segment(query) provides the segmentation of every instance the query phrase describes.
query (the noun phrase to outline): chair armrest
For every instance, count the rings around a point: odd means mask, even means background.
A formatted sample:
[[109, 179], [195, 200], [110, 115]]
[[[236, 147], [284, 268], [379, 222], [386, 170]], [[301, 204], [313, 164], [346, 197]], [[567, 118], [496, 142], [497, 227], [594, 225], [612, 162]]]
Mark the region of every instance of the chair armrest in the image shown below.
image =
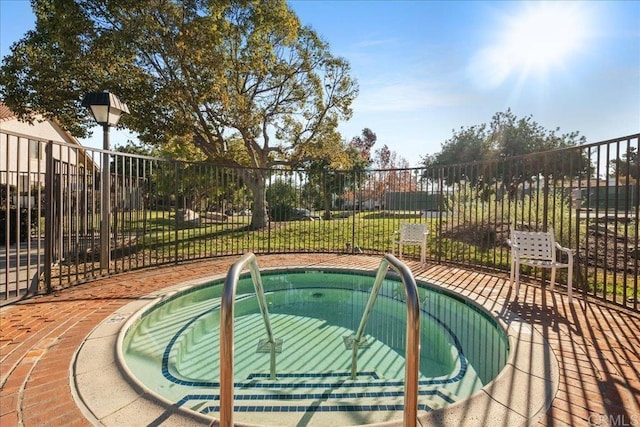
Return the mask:
[[520, 246], [516, 244], [514, 244], [508, 239], [507, 238], [507, 243], [510, 245], [511, 249], [511, 253], [513, 258], [515, 259], [519, 258]]
[[518, 244], [512, 243], [513, 242], [509, 239], [506, 240], [506, 241], [509, 246], [513, 249], [515, 249], [519, 250], [520, 248], [520, 246]]
[[559, 250], [566, 253], [568, 257], [569, 261], [573, 259], [573, 253], [571, 249], [566, 247], [561, 246], [558, 242], [555, 242], [555, 248]]

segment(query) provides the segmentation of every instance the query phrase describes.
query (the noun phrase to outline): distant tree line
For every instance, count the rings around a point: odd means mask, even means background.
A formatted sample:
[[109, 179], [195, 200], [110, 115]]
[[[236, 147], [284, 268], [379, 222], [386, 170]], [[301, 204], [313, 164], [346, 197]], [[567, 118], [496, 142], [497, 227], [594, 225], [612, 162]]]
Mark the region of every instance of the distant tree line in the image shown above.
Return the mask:
[[[534, 121], [532, 117], [518, 118], [509, 109], [505, 112], [499, 112], [494, 115], [490, 123], [473, 126], [454, 131], [452, 137], [443, 143], [441, 151], [435, 154], [423, 156], [423, 164], [426, 169], [422, 178], [432, 180], [443, 179], [446, 186], [463, 181], [478, 187], [493, 185], [498, 181], [508, 188], [514, 188], [524, 183], [539, 179], [542, 173], [546, 179], [559, 179], [563, 177], [591, 176], [592, 167], [585, 153], [580, 150], [570, 150], [569, 148], [585, 143], [585, 138], [577, 132], [558, 134], [559, 129], [551, 131], [547, 130]], [[558, 156], [537, 157], [532, 154], [559, 149], [568, 149]], [[470, 167], [442, 168], [451, 165], [467, 165]], [[504, 162], [507, 158], [512, 161]]]

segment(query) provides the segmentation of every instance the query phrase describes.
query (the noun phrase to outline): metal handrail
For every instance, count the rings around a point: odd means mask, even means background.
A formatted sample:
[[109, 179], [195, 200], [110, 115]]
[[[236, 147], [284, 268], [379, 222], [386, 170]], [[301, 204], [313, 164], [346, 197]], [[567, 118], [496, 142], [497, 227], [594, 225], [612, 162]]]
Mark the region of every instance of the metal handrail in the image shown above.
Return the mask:
[[420, 346], [420, 311], [417, 285], [412, 273], [408, 267], [391, 254], [386, 254], [384, 258], [380, 263], [369, 299], [359, 326], [353, 341], [351, 378], [355, 380], [357, 372], [357, 357], [359, 345], [368, 320], [387, 272], [389, 265], [401, 276], [405, 288], [407, 311], [407, 319], [405, 361], [406, 361], [405, 374], [404, 419], [404, 426], [416, 427], [417, 413], [418, 385]]
[[240, 274], [246, 265], [248, 265], [267, 332], [271, 355], [270, 366], [270, 378], [275, 380], [276, 362], [275, 364], [276, 345], [271, 326], [259, 268], [256, 256], [252, 253], [247, 253], [238, 261], [231, 266], [226, 277], [223, 290], [220, 320], [220, 426], [233, 426], [233, 418], [234, 377], [233, 372], [234, 350], [234, 308], [236, 289]]

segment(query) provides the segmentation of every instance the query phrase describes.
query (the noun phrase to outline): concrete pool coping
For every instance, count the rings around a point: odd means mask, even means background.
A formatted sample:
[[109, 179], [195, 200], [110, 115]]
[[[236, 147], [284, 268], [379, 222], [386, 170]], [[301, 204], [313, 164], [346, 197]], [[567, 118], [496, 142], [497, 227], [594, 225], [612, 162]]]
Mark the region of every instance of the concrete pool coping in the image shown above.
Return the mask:
[[[137, 425], [145, 425], [162, 420], [162, 425], [177, 425], [210, 424], [214, 419], [184, 408], [178, 408], [148, 390], [136, 381], [123, 374], [127, 369], [117, 361], [117, 343], [120, 330], [135, 320], [136, 313], [170, 294], [223, 277], [223, 273], [188, 281], [161, 289], [120, 308], [93, 329], [78, 349], [71, 363], [73, 393], [76, 401], [86, 417], [96, 425], [113, 426], [129, 425], [135, 419]], [[507, 332], [510, 348], [508, 363], [495, 380], [470, 397], [438, 410], [419, 413], [418, 422], [423, 425], [465, 425], [474, 426], [497, 425], [531, 425], [549, 408], [558, 389], [559, 379], [558, 362], [553, 351], [541, 334], [513, 312], [505, 309], [496, 312], [495, 307], [506, 307], [504, 298], [479, 300], [478, 296], [455, 294], [472, 302], [494, 317]], [[341, 420], [336, 413], [330, 413], [330, 423], [315, 416], [310, 425], [343, 425], [351, 422], [346, 419]], [[431, 283], [451, 292], [451, 285], [419, 276], [418, 281]], [[403, 424], [401, 418], [379, 424], [389, 426]], [[350, 265], [349, 270], [371, 273], [371, 269], [360, 269]], [[246, 425], [260, 425], [256, 421], [244, 419]], [[309, 265], [289, 266], [285, 269], [305, 268]], [[270, 268], [262, 270], [284, 269], [279, 268]], [[334, 266], [344, 270], [345, 266]], [[256, 414], [258, 420], [263, 414]], [[328, 270], [331, 265], [324, 265]]]

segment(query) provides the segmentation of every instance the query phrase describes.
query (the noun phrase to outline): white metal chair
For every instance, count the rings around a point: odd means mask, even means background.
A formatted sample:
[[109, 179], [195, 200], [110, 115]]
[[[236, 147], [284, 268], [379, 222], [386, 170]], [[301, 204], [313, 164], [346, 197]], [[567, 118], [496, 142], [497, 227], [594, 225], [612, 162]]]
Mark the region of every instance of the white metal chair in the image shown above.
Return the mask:
[[[553, 290], [555, 282], [556, 268], [568, 268], [567, 286], [569, 303], [572, 303], [572, 285], [573, 263], [573, 255], [570, 249], [561, 246], [555, 239], [553, 229], [546, 232], [515, 231], [512, 227], [508, 243], [511, 247], [511, 260], [510, 283], [512, 287], [515, 279], [515, 291], [517, 296], [519, 288], [519, 283], [520, 265], [528, 265], [534, 267], [547, 268], [551, 268], [550, 289]], [[556, 250], [562, 251], [567, 254], [568, 260], [567, 264], [558, 260]]]
[[406, 245], [416, 245], [421, 247], [421, 262], [423, 265], [426, 261], [426, 238], [428, 234], [428, 229], [427, 224], [407, 223], [402, 223], [399, 230], [395, 231], [394, 230], [392, 242], [392, 254], [395, 254], [395, 248], [397, 244], [399, 248], [399, 257], [402, 258], [403, 246]]

